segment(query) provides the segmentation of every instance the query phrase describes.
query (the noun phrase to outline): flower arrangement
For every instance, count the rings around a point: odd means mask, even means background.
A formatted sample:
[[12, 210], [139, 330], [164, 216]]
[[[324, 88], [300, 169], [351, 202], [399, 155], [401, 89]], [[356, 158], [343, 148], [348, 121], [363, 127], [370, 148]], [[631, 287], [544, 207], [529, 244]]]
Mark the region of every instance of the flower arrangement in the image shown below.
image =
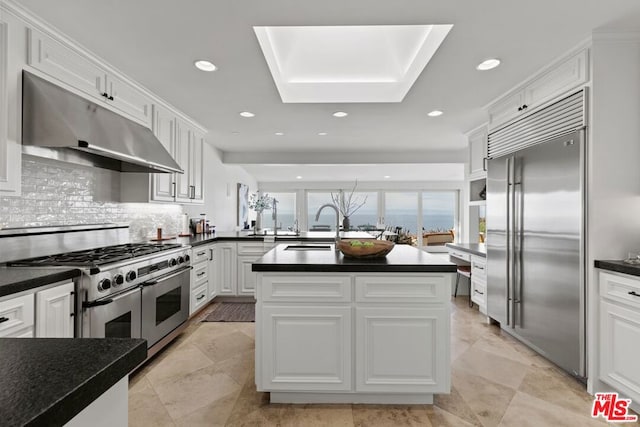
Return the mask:
[[249, 208], [261, 214], [265, 209], [271, 209], [273, 200], [273, 197], [271, 197], [266, 193], [262, 195], [258, 193], [254, 193], [250, 195]]
[[339, 190], [338, 194], [331, 193], [331, 197], [334, 204], [339, 210], [343, 217], [349, 218], [353, 214], [363, 206], [364, 206], [367, 200], [367, 196], [357, 196], [354, 194], [357, 187], [357, 179], [354, 185], [349, 194], [346, 194], [343, 190]]

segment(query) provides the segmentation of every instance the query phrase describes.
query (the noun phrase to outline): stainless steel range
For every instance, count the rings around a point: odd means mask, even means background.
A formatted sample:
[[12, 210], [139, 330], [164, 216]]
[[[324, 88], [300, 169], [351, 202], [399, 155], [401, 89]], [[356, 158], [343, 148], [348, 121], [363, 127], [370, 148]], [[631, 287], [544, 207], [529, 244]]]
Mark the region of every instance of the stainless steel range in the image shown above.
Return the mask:
[[75, 267], [83, 272], [78, 284], [77, 312], [82, 312], [76, 326], [76, 336], [97, 338], [106, 337], [117, 337], [146, 338], [149, 349], [187, 321], [189, 313], [190, 267], [189, 248], [178, 244], [127, 243], [27, 258], [8, 262], [9, 266], [35, 267], [46, 266]]

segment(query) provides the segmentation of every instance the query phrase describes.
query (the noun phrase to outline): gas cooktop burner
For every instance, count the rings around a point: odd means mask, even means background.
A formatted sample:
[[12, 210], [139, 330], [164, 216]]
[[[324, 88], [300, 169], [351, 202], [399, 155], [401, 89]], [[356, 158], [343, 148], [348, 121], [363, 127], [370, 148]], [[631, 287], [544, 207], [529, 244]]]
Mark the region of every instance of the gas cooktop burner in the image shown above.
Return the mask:
[[8, 265], [15, 266], [70, 266], [87, 267], [98, 266], [113, 263], [124, 260], [136, 258], [154, 253], [182, 247], [180, 244], [160, 244], [130, 243], [85, 250], [27, 259], [13, 262]]

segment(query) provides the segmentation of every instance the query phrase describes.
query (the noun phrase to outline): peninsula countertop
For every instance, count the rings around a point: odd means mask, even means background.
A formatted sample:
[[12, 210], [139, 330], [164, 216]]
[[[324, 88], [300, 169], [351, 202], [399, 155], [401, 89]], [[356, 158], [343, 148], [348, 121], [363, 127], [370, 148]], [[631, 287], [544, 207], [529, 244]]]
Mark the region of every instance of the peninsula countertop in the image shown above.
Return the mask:
[[486, 257], [486, 245], [483, 243], [446, 243], [446, 247], [448, 247], [473, 254], [479, 256]]
[[0, 297], [1, 297], [36, 288], [46, 285], [78, 277], [81, 273], [80, 269], [70, 268], [49, 268], [9, 267], [3, 267], [0, 267]]
[[261, 272], [445, 272], [456, 273], [456, 265], [441, 258], [430, 254], [409, 245], [396, 245], [386, 257], [378, 258], [349, 258], [334, 250], [334, 244], [328, 244], [329, 250], [307, 250], [301, 251], [287, 250], [287, 244], [280, 244], [255, 261], [252, 265], [252, 271]]

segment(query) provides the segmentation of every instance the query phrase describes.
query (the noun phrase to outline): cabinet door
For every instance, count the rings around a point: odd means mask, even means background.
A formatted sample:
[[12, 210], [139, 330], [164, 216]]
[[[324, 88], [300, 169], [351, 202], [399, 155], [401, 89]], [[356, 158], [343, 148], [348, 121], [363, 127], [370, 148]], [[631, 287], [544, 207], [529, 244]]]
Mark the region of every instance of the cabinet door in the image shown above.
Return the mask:
[[[153, 110], [153, 131], [155, 135], [169, 153], [174, 157], [176, 152], [175, 118], [169, 111], [155, 104]], [[174, 201], [175, 193], [176, 189], [175, 174], [171, 173], [160, 173], [156, 174], [151, 174], [152, 186], [151, 199], [155, 201], [166, 201], [170, 202]]]
[[175, 159], [176, 161], [184, 171], [184, 174], [175, 174], [176, 180], [176, 201], [183, 203], [190, 203], [191, 200], [190, 195], [191, 195], [189, 179], [189, 174], [190, 166], [189, 161], [191, 157], [190, 152], [190, 141], [192, 137], [192, 132], [190, 127], [185, 123], [179, 120], [176, 120], [176, 144]]
[[208, 288], [209, 296], [209, 300], [213, 300], [218, 293], [219, 283], [218, 285], [219, 274], [219, 270], [217, 262], [217, 253], [216, 246], [212, 245], [207, 249], [210, 255], [209, 264], [209, 277], [208, 282], [209, 290]]
[[57, 79], [78, 90], [102, 101], [107, 101], [102, 94], [106, 92], [106, 73], [101, 67], [46, 35], [29, 28], [29, 45], [28, 62], [30, 66]]
[[235, 243], [217, 243], [216, 256], [218, 263], [218, 294], [223, 295], [236, 295], [237, 293], [236, 273], [237, 269], [236, 250]]
[[391, 308], [370, 307], [356, 309], [356, 391], [365, 392], [401, 392], [412, 393], [425, 392], [432, 393], [449, 391], [450, 382], [449, 329], [449, 320], [446, 308]]
[[351, 308], [347, 306], [343, 307], [319, 306], [295, 307], [264, 305], [262, 309], [262, 353], [260, 373], [264, 390], [309, 391], [351, 391]]
[[565, 61], [547, 72], [535, 80], [525, 88], [524, 97], [525, 104], [529, 106], [538, 106], [561, 96], [573, 89], [585, 84], [588, 80], [588, 50], [585, 49]]
[[109, 100], [109, 105], [113, 106], [132, 119], [147, 127], [151, 127], [152, 117], [152, 102], [145, 94], [133, 86], [114, 76], [108, 74], [107, 79], [107, 92], [110, 96]]
[[490, 107], [489, 108], [489, 127], [493, 129], [503, 124], [521, 114], [520, 108], [524, 105], [524, 97], [523, 92], [520, 91], [503, 99]]
[[255, 255], [237, 255], [238, 275], [238, 295], [246, 295], [255, 297], [255, 291], [257, 279], [257, 273], [251, 270], [253, 262], [259, 257]]
[[474, 176], [482, 176], [486, 175], [485, 164], [485, 159], [487, 156], [487, 134], [486, 129], [482, 129], [476, 132], [475, 132], [469, 136], [469, 175]]
[[21, 111], [21, 71], [25, 61], [25, 47], [24, 26], [8, 14], [1, 14], [0, 19], [0, 196], [19, 196], [21, 192], [21, 165], [20, 122], [19, 115]]
[[640, 400], [640, 364], [638, 363], [637, 344], [640, 340], [640, 312], [601, 299], [600, 308], [600, 379], [626, 395], [634, 401]]
[[41, 338], [74, 338], [73, 320], [74, 312], [74, 284], [71, 282], [41, 291], [36, 293], [36, 337]]
[[191, 156], [189, 164], [189, 178], [191, 187], [190, 191], [191, 203], [204, 203], [204, 184], [203, 167], [204, 145], [204, 139], [203, 135], [197, 133], [193, 133], [193, 137], [191, 141], [190, 154]]

